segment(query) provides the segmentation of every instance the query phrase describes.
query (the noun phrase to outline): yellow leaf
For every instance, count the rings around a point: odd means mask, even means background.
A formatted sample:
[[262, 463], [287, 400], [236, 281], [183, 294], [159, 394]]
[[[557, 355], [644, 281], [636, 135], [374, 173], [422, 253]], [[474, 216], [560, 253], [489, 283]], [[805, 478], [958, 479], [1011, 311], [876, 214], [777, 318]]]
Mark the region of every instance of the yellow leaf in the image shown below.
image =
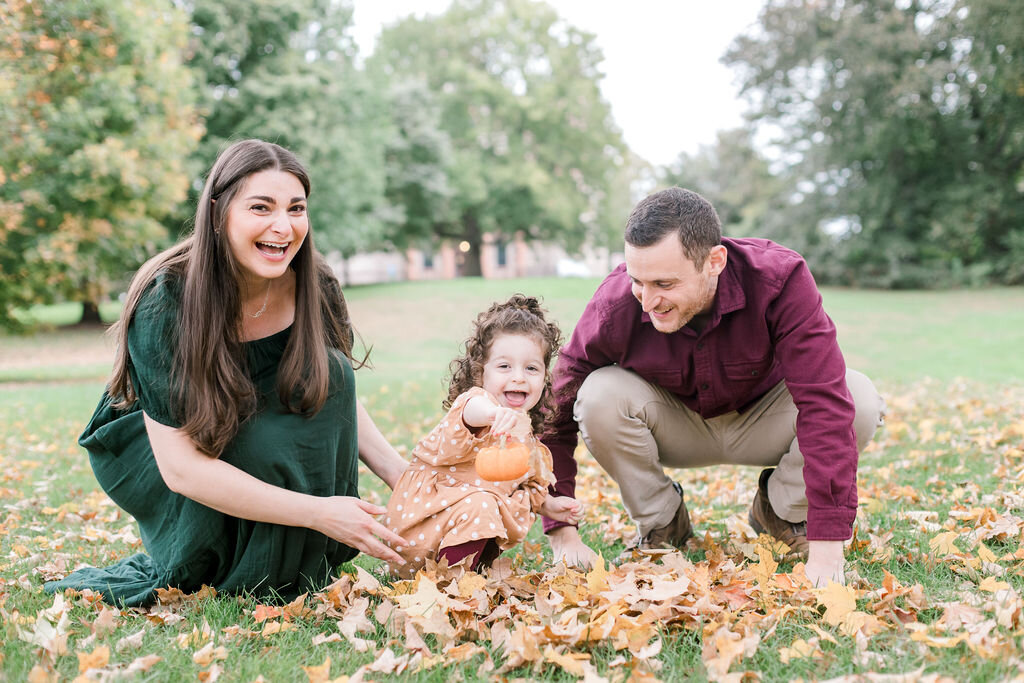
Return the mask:
[[982, 580], [979, 585], [980, 590], [994, 593], [1000, 590], [1006, 590], [1010, 588], [1010, 585], [1006, 582], [997, 580], [995, 577], [989, 576]]
[[960, 535], [956, 532], [949, 531], [941, 533], [934, 537], [928, 542], [931, 550], [945, 556], [945, 555], [958, 554], [962, 551], [954, 544], [954, 540]]
[[856, 593], [852, 588], [830, 580], [827, 586], [817, 591], [818, 604], [826, 607], [824, 618], [827, 623], [834, 626], [840, 625], [844, 617], [856, 609]]
[[436, 584], [423, 575], [419, 576], [416, 592], [410, 594], [394, 596], [394, 601], [411, 616], [419, 616], [428, 617], [434, 612], [447, 605], [447, 598], [437, 589]]
[[474, 572], [468, 572], [458, 580], [458, 595], [462, 598], [470, 598], [476, 591], [486, 587], [486, 579], [481, 575]]
[[286, 615], [293, 617], [302, 617], [306, 609], [304, 605], [308, 593], [303, 593], [285, 606], [283, 610]]
[[125, 671], [130, 674], [138, 672], [146, 672], [163, 659], [159, 656], [151, 654], [136, 659], [129, 665]]
[[325, 660], [321, 665], [315, 666], [302, 667], [308, 678], [309, 683], [326, 683], [330, 677], [330, 667], [331, 661], [328, 655]]
[[978, 557], [984, 562], [995, 563], [997, 560], [996, 555], [981, 542], [978, 547]]
[[91, 669], [105, 667], [109, 661], [110, 651], [107, 646], [99, 646], [90, 653], [84, 653], [80, 652], [76, 653], [79, 661], [79, 672], [83, 673]]
[[763, 587], [767, 586], [769, 582], [773, 577], [778, 566], [778, 562], [774, 560], [771, 550], [759, 544], [756, 548], [759, 559], [759, 563], [754, 566], [752, 570], [759, 584]]
[[30, 671], [27, 678], [28, 683], [54, 683], [59, 680], [56, 672], [52, 670], [48, 670], [37, 664]]
[[596, 594], [608, 590], [609, 586], [607, 579], [608, 574], [604, 560], [602, 556], [598, 554], [594, 567], [586, 576], [589, 593]]
[[931, 647], [950, 648], [954, 647], [963, 641], [967, 639], [967, 634], [963, 633], [954, 637], [938, 637], [932, 636], [922, 631], [915, 631], [911, 633], [911, 640], [922, 642]]
[[577, 657], [585, 659], [589, 659], [589, 655], [582, 653], [575, 654], [569, 653], [561, 654], [557, 652], [550, 645], [545, 648], [544, 655], [545, 660], [555, 664], [574, 676], [581, 677], [585, 674], [581, 661]]
[[214, 648], [213, 642], [209, 642], [202, 648], [193, 654], [193, 661], [201, 667], [207, 667], [215, 661], [227, 659], [228, 654], [225, 647], [222, 646]]
[[784, 647], [779, 650], [780, 658], [783, 664], [787, 664], [791, 659], [799, 659], [813, 657], [819, 657], [823, 654], [815, 642], [809, 642], [799, 638], [792, 642], [791, 647]]

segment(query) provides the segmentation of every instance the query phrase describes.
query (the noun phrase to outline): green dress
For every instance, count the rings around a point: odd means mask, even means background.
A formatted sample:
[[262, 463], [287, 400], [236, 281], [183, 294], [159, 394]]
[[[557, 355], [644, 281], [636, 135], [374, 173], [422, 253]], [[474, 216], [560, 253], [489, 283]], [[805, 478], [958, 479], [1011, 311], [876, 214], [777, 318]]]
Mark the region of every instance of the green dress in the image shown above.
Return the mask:
[[[139, 399], [125, 412], [114, 408], [106, 391], [78, 443], [87, 449], [96, 478], [111, 499], [137, 520], [147, 554], [137, 554], [107, 568], [82, 568], [60, 581], [45, 584], [46, 591], [90, 588], [115, 605], [136, 606], [154, 603], [157, 588], [173, 586], [190, 593], [207, 583], [221, 592], [247, 592], [258, 596], [275, 595], [288, 599], [306, 591], [322, 587], [335, 567], [355, 556], [358, 551], [309, 529], [243, 520], [219, 512], [169, 490], [158, 471], [143, 421], [143, 412], [162, 424], [179, 427], [172, 405], [170, 350], [177, 324], [179, 289], [169, 276], [159, 276], [141, 300], [128, 330], [129, 373]], [[358, 475], [356, 403], [352, 368], [340, 352], [331, 351], [340, 362], [332, 363], [330, 395], [322, 409], [312, 417], [287, 412], [279, 400], [275, 386], [278, 369], [291, 329], [245, 344], [249, 373], [261, 398], [258, 412], [245, 421], [220, 458], [269, 484], [316, 496], [356, 496]]]

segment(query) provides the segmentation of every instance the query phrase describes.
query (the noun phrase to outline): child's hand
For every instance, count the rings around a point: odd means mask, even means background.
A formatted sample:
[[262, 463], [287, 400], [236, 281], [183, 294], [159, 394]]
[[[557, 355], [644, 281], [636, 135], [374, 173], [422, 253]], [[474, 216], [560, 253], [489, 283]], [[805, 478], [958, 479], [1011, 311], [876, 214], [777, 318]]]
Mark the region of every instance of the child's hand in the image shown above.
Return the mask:
[[491, 428], [492, 433], [497, 435], [504, 434], [520, 439], [524, 439], [531, 433], [531, 423], [528, 415], [521, 411], [506, 407], [497, 406]]
[[584, 511], [582, 503], [573, 497], [563, 496], [554, 497], [549, 494], [546, 497], [540, 508], [540, 513], [545, 516], [554, 520], [571, 524], [576, 524], [582, 520]]

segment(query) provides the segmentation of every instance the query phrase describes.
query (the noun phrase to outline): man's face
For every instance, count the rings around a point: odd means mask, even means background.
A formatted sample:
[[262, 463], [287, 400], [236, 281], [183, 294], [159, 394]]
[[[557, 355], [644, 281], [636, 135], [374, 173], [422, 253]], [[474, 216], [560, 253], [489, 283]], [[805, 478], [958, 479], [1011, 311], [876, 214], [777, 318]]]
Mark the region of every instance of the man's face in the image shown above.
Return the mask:
[[655, 328], [662, 333], [672, 333], [682, 328], [696, 315], [710, 311], [717, 287], [718, 277], [725, 265], [725, 249], [717, 246], [701, 267], [697, 268], [685, 254], [678, 237], [673, 231], [656, 244], [646, 247], [637, 247], [626, 243], [625, 248], [626, 270], [632, 281], [632, 292], [650, 317]]

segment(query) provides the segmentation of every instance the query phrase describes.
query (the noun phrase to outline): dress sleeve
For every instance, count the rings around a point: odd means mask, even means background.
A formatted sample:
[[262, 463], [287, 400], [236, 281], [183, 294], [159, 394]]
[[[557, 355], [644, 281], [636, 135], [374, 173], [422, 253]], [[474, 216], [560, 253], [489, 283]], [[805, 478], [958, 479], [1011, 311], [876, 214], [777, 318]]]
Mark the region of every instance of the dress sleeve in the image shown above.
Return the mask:
[[498, 404], [483, 388], [475, 387], [457, 397], [444, 418], [425, 438], [421, 440], [414, 451], [414, 455], [421, 460], [433, 466], [447, 466], [474, 461], [477, 450], [490, 430], [485, 428], [478, 433], [464, 425], [463, 410], [468, 400], [477, 396], [483, 396]]
[[182, 425], [173, 407], [173, 402], [177, 392], [172, 390], [172, 374], [174, 350], [177, 345], [176, 339], [178, 300], [165, 278], [158, 278], [141, 298], [128, 327], [127, 338], [129, 361], [129, 376], [140, 406], [147, 415], [161, 424], [177, 428]]

